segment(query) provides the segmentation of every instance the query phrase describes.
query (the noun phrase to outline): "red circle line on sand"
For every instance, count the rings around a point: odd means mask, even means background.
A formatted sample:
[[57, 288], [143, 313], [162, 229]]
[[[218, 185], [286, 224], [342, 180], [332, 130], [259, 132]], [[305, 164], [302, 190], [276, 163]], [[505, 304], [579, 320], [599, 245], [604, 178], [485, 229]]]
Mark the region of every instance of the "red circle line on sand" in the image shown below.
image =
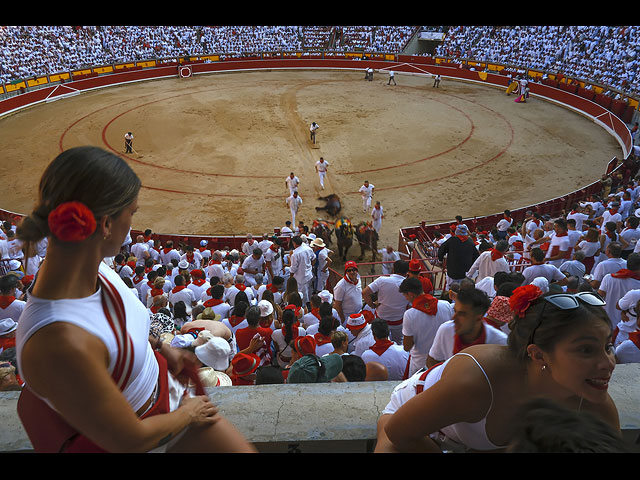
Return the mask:
[[[150, 164], [120, 153], [110, 145], [106, 138], [106, 132], [113, 122], [122, 116], [134, 110], [161, 101], [155, 100], [137, 106], [120, 113], [107, 122], [102, 131], [102, 139], [105, 145], [113, 152], [124, 157], [133, 162], [156, 168], [190, 174], [239, 178], [267, 178], [274, 179], [280, 177], [274, 176], [253, 176], [199, 172]], [[499, 113], [475, 102], [470, 102], [487, 109], [504, 120], [509, 127], [511, 134], [511, 138], [506, 147], [501, 150], [498, 154], [476, 165], [448, 175], [403, 185], [377, 188], [378, 191], [392, 190], [422, 185], [468, 172], [486, 165], [503, 155], [513, 142], [513, 129], [510, 123]], [[471, 130], [464, 140], [448, 149], [433, 155], [417, 160], [380, 168], [349, 172], [342, 172], [342, 174], [355, 174], [379, 171], [413, 165], [435, 158], [458, 148], [470, 139], [475, 129], [473, 122], [466, 113], [459, 109], [447, 104], [464, 115], [471, 122]], [[158, 187], [150, 187], [143, 185], [144, 188], [172, 193], [239, 198], [253, 196], [251, 195], [189, 192]], [[61, 136], [59, 143], [61, 151], [64, 137], [72, 127], [93, 114], [123, 103], [124, 101], [100, 109], [85, 115], [68, 126]], [[170, 98], [194, 94], [190, 92], [185, 94], [176, 95]], [[356, 191], [346, 193], [360, 194]]]
[[462, 114], [469, 122], [471, 126], [467, 136], [463, 140], [447, 149], [432, 155], [417, 160], [371, 169], [357, 171], [343, 172], [340, 173], [346, 175], [361, 174], [386, 170], [413, 165], [429, 160], [433, 159], [456, 150], [467, 142], [472, 136], [475, 129], [475, 125], [473, 121], [466, 112], [445, 102], [434, 100], [455, 110]]
[[[160, 100], [157, 100], [141, 104], [120, 113], [107, 122], [102, 131], [102, 139], [104, 144], [113, 152], [133, 162], [150, 167], [155, 168], [193, 175], [199, 175], [219, 177], [240, 178], [251, 178], [274, 179], [280, 178], [280, 176], [243, 175], [194, 171], [173, 167], [169, 167], [145, 162], [121, 153], [110, 145], [106, 138], [106, 132], [113, 122], [124, 115], [133, 111], [151, 104], [160, 102]], [[187, 94], [176, 95], [172, 97], [168, 97], [161, 100], [165, 100], [168, 98], [175, 98], [186, 95], [191, 95], [195, 92], [190, 92]]]

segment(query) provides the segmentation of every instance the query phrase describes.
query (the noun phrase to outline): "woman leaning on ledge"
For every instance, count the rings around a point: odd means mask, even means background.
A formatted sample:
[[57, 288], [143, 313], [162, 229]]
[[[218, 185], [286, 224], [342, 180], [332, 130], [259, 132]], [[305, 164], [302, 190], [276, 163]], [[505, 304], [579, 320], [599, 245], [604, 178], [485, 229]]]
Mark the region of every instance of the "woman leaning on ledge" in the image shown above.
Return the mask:
[[46, 236], [49, 240], [47, 255], [29, 292], [29, 298], [16, 333], [19, 367], [27, 386], [18, 403], [19, 414], [35, 450], [75, 452], [99, 451], [116, 452], [173, 451], [178, 452], [250, 452], [254, 450], [233, 425], [220, 415], [205, 394], [183, 396], [188, 375], [194, 380], [194, 364], [188, 352], [173, 348], [149, 336], [149, 316], [142, 303], [133, 296], [117, 274], [101, 260], [119, 253], [136, 211], [140, 180], [129, 166], [117, 156], [96, 147], [78, 147], [63, 152], [50, 163], [40, 181], [38, 205], [18, 227], [18, 237], [25, 242], [36, 242]]
[[443, 363], [433, 367], [426, 376], [423, 387], [414, 381], [413, 386], [399, 384], [379, 421], [376, 452], [440, 452], [444, 449], [456, 451], [504, 451], [515, 438], [522, 407], [537, 399], [545, 399], [576, 412], [590, 412], [609, 426], [614, 436], [621, 437], [617, 408], [606, 390], [615, 365], [610, 323], [601, 298], [595, 293], [544, 295], [534, 284], [517, 288], [510, 299], [511, 310], [515, 312], [507, 345], [477, 345], [468, 348]]

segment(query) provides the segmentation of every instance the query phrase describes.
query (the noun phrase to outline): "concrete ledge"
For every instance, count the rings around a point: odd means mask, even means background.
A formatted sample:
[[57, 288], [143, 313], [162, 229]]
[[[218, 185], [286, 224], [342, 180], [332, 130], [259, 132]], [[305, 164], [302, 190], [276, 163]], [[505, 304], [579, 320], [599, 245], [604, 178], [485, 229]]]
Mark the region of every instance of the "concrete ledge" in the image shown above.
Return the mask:
[[[262, 452], [371, 452], [375, 443], [377, 418], [389, 400], [391, 392], [398, 382], [363, 382], [351, 383], [250, 386], [210, 388], [207, 392], [223, 414]], [[640, 363], [616, 366], [609, 391], [618, 408], [621, 425], [625, 438], [636, 451], [640, 451], [635, 443], [640, 433]], [[0, 452], [28, 451], [32, 448], [16, 413], [16, 404], [20, 392], [0, 392]]]

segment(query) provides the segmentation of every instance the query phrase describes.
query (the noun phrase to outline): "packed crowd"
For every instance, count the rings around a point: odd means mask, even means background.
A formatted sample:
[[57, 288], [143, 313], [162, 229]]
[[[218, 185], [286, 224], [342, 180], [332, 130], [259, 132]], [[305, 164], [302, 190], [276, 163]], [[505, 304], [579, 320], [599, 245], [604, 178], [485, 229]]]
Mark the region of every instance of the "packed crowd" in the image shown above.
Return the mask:
[[[559, 218], [544, 218], [533, 212], [516, 226], [508, 210], [490, 232], [471, 232], [459, 216], [448, 234], [432, 241], [440, 261], [446, 261], [447, 283], [443, 292], [435, 292], [423, 262], [394, 260], [391, 271], [363, 287], [356, 261], [346, 261], [343, 277], [328, 291], [326, 272], [329, 251], [323, 241], [302, 228], [293, 231], [285, 249], [278, 237], [248, 238], [239, 249], [210, 250], [206, 239], [197, 247], [156, 242], [151, 229], [131, 239], [130, 219], [137, 206], [135, 197], [140, 181], [119, 157], [89, 146], [62, 152], [50, 168], [53, 173], [77, 157], [90, 164], [88, 178], [49, 177], [49, 183], [76, 181], [86, 193], [83, 199], [63, 202], [47, 214], [47, 236], [43, 238], [39, 206], [17, 226], [4, 222], [0, 247], [9, 271], [0, 280], [0, 339], [2, 351], [2, 388], [24, 390], [25, 340], [31, 345], [28, 362], [37, 361], [39, 349], [51, 348], [50, 332], [91, 340], [94, 336], [67, 329], [35, 330], [48, 315], [43, 308], [70, 297], [76, 302], [58, 304], [66, 311], [67, 321], [86, 329], [86, 315], [132, 315], [139, 350], [148, 363], [151, 350], [171, 363], [190, 354], [198, 369], [190, 375], [191, 389], [226, 386], [388, 380], [399, 382], [379, 421], [377, 451], [456, 449], [495, 450], [513, 443], [514, 432], [498, 422], [499, 441], [489, 441], [485, 427], [498, 421], [489, 413], [495, 401], [501, 416], [521, 418], [516, 408], [526, 403], [531, 388], [563, 404], [579, 399], [580, 425], [592, 414], [604, 421], [604, 435], [619, 429], [616, 409], [605, 390], [616, 362], [640, 362], [640, 338], [635, 317], [640, 296], [639, 189], [636, 164], [627, 165], [610, 178], [603, 176], [601, 193], [575, 206]], [[591, 355], [599, 366], [584, 382], [573, 383], [576, 371], [550, 353], [572, 335], [583, 336], [588, 328]], [[127, 206], [114, 218], [95, 216], [84, 203], [103, 196], [95, 179], [114, 171], [116, 166], [127, 171], [108, 184], [122, 190], [115, 198]], [[78, 278], [78, 292], [68, 297], [69, 281], [59, 282], [59, 272], [89, 258], [96, 262], [101, 290]], [[67, 394], [57, 383], [67, 376], [63, 368], [57, 381], [32, 369], [26, 386], [38, 381], [62, 405], [72, 402], [81, 386], [71, 374], [75, 387]], [[188, 418], [207, 423], [215, 414], [203, 394], [187, 402], [171, 395], [179, 412], [202, 408]], [[130, 400], [135, 411], [142, 412], [157, 371], [146, 365], [134, 377], [135, 386], [146, 392]], [[129, 437], [97, 431], [107, 448], [123, 448]], [[103, 358], [91, 349], [74, 352], [65, 368], [77, 370], [76, 354]], [[472, 389], [478, 400], [473, 405], [453, 400], [467, 397], [458, 388]], [[226, 433], [237, 440], [237, 449], [250, 449], [229, 425]], [[144, 442], [127, 444], [132, 450], [153, 448], [146, 434]], [[109, 307], [114, 291], [124, 305], [124, 312]], [[469, 436], [461, 431], [478, 418], [481, 427]], [[85, 381], [109, 384], [111, 377], [89, 377]], [[92, 416], [83, 419], [88, 425], [109, 420]], [[444, 416], [452, 421], [451, 429], [438, 424]], [[444, 378], [441, 388], [429, 390], [437, 379]], [[596, 448], [609, 447], [615, 434]], [[527, 388], [513, 387], [523, 381], [531, 382]], [[126, 192], [134, 201], [120, 200]], [[488, 399], [486, 381], [494, 394]], [[524, 268], [514, 267], [513, 258]]]
[[330, 49], [347, 50], [370, 48], [390, 52], [401, 52], [417, 27], [393, 26], [370, 27], [330, 26], [2, 26], [0, 30], [0, 80], [7, 83], [19, 79], [56, 73], [88, 67], [133, 61], [213, 54], [234, 55], [245, 53], [277, 51], [326, 50]]
[[632, 95], [640, 93], [640, 81], [638, 55], [640, 51], [640, 31], [637, 26], [460, 26], [450, 27], [443, 42], [436, 48], [436, 54], [449, 57], [463, 58], [514, 65], [553, 73], [558, 72], [571, 77], [594, 82], [611, 87]]

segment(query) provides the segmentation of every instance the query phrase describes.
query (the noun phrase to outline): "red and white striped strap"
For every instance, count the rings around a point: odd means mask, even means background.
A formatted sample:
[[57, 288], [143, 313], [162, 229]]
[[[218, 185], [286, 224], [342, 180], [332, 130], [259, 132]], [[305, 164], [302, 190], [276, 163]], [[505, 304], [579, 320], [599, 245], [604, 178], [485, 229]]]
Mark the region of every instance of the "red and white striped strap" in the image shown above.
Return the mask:
[[118, 349], [118, 353], [115, 366], [112, 373], [112, 377], [122, 392], [128, 384], [133, 366], [133, 358], [134, 354], [132, 341], [126, 330], [126, 316], [123, 302], [119, 294], [116, 289], [103, 274], [99, 273], [99, 279], [101, 284], [102, 296], [102, 304], [107, 321], [115, 336]]

